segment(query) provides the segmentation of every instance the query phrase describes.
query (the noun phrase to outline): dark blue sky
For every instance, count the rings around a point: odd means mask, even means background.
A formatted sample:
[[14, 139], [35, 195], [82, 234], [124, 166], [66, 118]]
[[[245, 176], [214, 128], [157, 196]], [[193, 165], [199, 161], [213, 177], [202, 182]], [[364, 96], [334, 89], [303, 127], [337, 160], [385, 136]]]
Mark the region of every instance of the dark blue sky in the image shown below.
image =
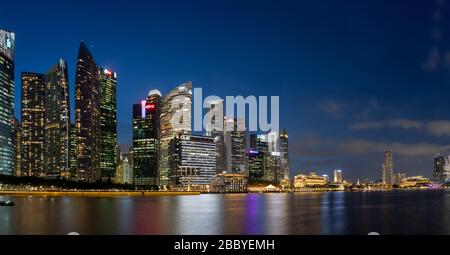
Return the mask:
[[192, 81], [195, 87], [203, 87], [205, 95], [278, 95], [281, 102], [281, 126], [290, 132], [292, 173], [315, 171], [320, 174], [331, 173], [334, 168], [343, 168], [345, 176], [351, 179], [370, 177], [379, 178], [384, 149], [394, 149], [395, 170], [412, 174], [431, 175], [433, 154], [438, 151], [448, 155], [450, 147], [450, 1], [342, 1], [242, 1], [224, 0], [172, 1], [102, 0], [50, 1], [8, 1], [1, 4], [0, 27], [16, 32], [16, 114], [20, 118], [20, 71], [44, 72], [62, 57], [69, 63], [72, 91], [75, 72], [76, 55], [80, 40], [84, 40], [100, 65], [115, 70], [118, 74], [118, 105], [119, 139], [121, 144], [129, 144], [131, 139], [131, 105], [144, 98], [150, 89], [159, 89], [164, 93], [184, 81]]

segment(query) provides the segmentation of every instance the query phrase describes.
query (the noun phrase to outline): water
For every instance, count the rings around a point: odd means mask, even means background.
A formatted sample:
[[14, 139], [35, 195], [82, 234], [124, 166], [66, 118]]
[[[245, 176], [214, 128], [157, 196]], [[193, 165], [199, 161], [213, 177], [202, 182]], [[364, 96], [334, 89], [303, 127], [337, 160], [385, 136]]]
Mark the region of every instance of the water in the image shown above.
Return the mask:
[[382, 234], [450, 234], [450, 191], [420, 191], [353, 193], [336, 192], [332, 193], [251, 194], [229, 194], [225, 195], [211, 194], [196, 196], [88, 198], [76, 197], [16, 197], [0, 196], [0, 200], [13, 200], [17, 204], [13, 207], [0, 207], [0, 234], [66, 234], [72, 232], [83, 234], [196, 234], [208, 235], [213, 234], [352, 234], [365, 235], [371, 232], [378, 232]]

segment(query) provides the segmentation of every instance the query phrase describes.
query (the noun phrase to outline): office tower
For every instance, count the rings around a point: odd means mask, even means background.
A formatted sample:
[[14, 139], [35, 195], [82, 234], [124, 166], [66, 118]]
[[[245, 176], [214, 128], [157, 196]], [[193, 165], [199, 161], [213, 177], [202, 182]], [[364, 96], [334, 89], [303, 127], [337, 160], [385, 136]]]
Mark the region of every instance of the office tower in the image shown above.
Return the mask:
[[224, 144], [225, 146], [225, 163], [226, 171], [232, 173], [237, 173], [246, 175], [247, 166], [246, 165], [246, 150], [247, 148], [246, 131], [240, 131], [245, 129], [245, 123], [241, 120], [226, 118], [225, 121]]
[[70, 148], [69, 153], [70, 161], [69, 159], [70, 165], [70, 169], [71, 179], [72, 177], [75, 181], [77, 178], [77, 153], [76, 148], [77, 150], [76, 139], [76, 131], [75, 124], [71, 124], [70, 127], [70, 136], [69, 134], [70, 142], [69, 141]]
[[15, 44], [15, 33], [0, 29], [0, 106], [0, 175], [13, 175], [14, 171], [14, 157], [13, 134], [13, 129], [11, 121], [13, 117], [14, 107], [14, 66]]
[[391, 150], [387, 150], [389, 151], [385, 151], [385, 161], [383, 165], [382, 166], [382, 180], [383, 184], [392, 185], [393, 183], [393, 154]]
[[216, 175], [216, 146], [213, 138], [209, 136], [193, 135], [182, 135], [173, 139], [172, 139], [169, 145], [171, 182], [172, 184], [187, 187], [195, 186], [199, 189], [203, 190], [207, 188], [213, 176]]
[[115, 183], [124, 184], [132, 184], [133, 182], [133, 178], [132, 169], [129, 160], [128, 161], [129, 156], [128, 154], [124, 154], [119, 158], [121, 158], [116, 168], [115, 179], [114, 178]]
[[433, 177], [433, 181], [436, 182], [444, 182], [446, 178], [444, 168], [446, 164], [446, 160], [445, 159], [440, 153], [436, 153], [434, 159]]
[[282, 165], [284, 174], [284, 178], [285, 180], [289, 180], [289, 173], [290, 171], [289, 166], [290, 168], [289, 161], [289, 151], [288, 134], [286, 130], [284, 130], [280, 132], [279, 142], [280, 144], [280, 151], [282, 158]]
[[70, 177], [70, 156], [69, 152], [70, 148], [70, 108], [68, 71], [66, 62], [62, 59], [46, 73], [45, 106], [45, 119], [44, 126], [45, 130], [44, 155], [44, 170], [46, 175], [63, 176]]
[[182, 134], [190, 134], [192, 130], [191, 126], [192, 84], [189, 82], [182, 84], [171, 91], [162, 98], [161, 103], [161, 108], [160, 151], [160, 185], [166, 185], [169, 183], [169, 144], [172, 139]]
[[329, 183], [330, 179], [328, 175], [327, 174], [323, 174], [322, 176], [324, 180], [328, 183]]
[[342, 170], [334, 170], [334, 183], [342, 183], [343, 181], [343, 177]]
[[284, 170], [282, 167], [282, 158], [280, 153], [274, 152], [270, 152], [272, 153], [267, 153], [265, 157], [265, 169], [264, 178], [265, 180], [273, 183], [278, 185], [284, 178]]
[[264, 181], [265, 164], [265, 154], [264, 152], [253, 149], [249, 149], [247, 154], [248, 158], [248, 172], [249, 182], [260, 182]]
[[258, 135], [254, 134], [251, 134], [250, 137], [250, 147], [264, 153], [268, 153], [269, 152], [268, 137], [267, 135], [263, 134]]
[[21, 139], [22, 134], [21, 129], [21, 125], [19, 121], [15, 116], [12, 121], [13, 121], [12, 125], [14, 131], [13, 140], [15, 155], [14, 170], [15, 168], [14, 175], [17, 176], [21, 176], [21, 150], [22, 146]]
[[22, 90], [21, 94], [22, 100], [21, 109], [22, 131], [22, 157], [21, 176], [42, 176], [44, 173], [44, 152], [45, 130], [45, 75], [36, 73], [21, 73]]
[[133, 166], [134, 184], [137, 186], [155, 186], [159, 185], [159, 155], [160, 147], [159, 143], [160, 131], [160, 109], [161, 93], [157, 90], [153, 90], [149, 92], [147, 99], [138, 104], [133, 105], [133, 148], [132, 152], [133, 158]]
[[279, 152], [280, 147], [279, 138], [279, 133], [275, 131], [271, 131], [271, 132], [267, 134], [268, 142], [268, 151], [271, 152]]
[[207, 102], [207, 106], [208, 106], [207, 110], [210, 117], [208, 122], [206, 125], [206, 135], [214, 138], [216, 143], [217, 155], [216, 161], [217, 165], [217, 173], [221, 173], [226, 170], [225, 165], [225, 159], [224, 130], [224, 102], [221, 98], [220, 100], [211, 100]]
[[78, 53], [78, 59], [76, 71], [75, 90], [75, 123], [77, 131], [77, 177], [80, 181], [93, 182], [100, 179], [100, 143], [101, 139], [100, 126], [101, 119], [100, 96], [99, 69], [91, 53], [83, 42], [80, 45]]
[[114, 178], [115, 169], [117, 160], [116, 156], [118, 145], [116, 108], [117, 110], [116, 101], [116, 82], [117, 74], [114, 72], [107, 69], [101, 68], [99, 72], [100, 88], [100, 97], [101, 101], [100, 105], [101, 111], [101, 153], [100, 151], [101, 159], [101, 176], [103, 179]]

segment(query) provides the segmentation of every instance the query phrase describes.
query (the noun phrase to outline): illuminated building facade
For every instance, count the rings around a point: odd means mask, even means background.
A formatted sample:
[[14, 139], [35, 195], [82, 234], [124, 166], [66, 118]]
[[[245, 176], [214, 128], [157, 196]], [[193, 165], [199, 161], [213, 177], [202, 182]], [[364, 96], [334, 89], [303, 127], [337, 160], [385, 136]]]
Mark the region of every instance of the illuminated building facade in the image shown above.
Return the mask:
[[216, 165], [217, 163], [217, 173], [221, 173], [226, 170], [225, 165], [225, 155], [224, 132], [224, 101], [221, 99], [217, 100], [211, 100], [207, 102], [209, 118], [206, 128], [206, 135], [214, 138], [215, 140], [217, 152]]
[[21, 125], [19, 121], [15, 116], [12, 121], [13, 121], [12, 125], [14, 131], [13, 140], [15, 155], [15, 162], [14, 166], [15, 168], [14, 175], [20, 177], [21, 175], [21, 151], [22, 145], [21, 138], [22, 134], [21, 129]]
[[342, 183], [343, 181], [343, 175], [342, 170], [334, 170], [334, 183]]
[[393, 183], [393, 152], [390, 150], [386, 151], [385, 152], [385, 161], [382, 166], [382, 180], [383, 184], [390, 185], [394, 184]]
[[182, 135], [177, 138], [172, 139], [169, 145], [170, 162], [171, 183], [185, 187], [196, 186], [205, 189], [207, 185], [209, 185], [211, 179], [216, 173], [216, 160], [217, 156], [216, 145], [213, 138], [209, 136], [193, 135]]
[[71, 176], [74, 180], [78, 179], [76, 178], [77, 174], [77, 154], [76, 135], [76, 129], [74, 124], [71, 124], [70, 127], [70, 132], [69, 137], [70, 135], [70, 140], [69, 144], [70, 144], [69, 154], [70, 160], [69, 158], [70, 166], [70, 172]]
[[153, 186], [158, 186], [160, 181], [159, 174], [159, 156], [160, 146], [159, 142], [160, 132], [160, 111], [161, 107], [160, 103], [161, 99], [161, 93], [156, 90], [151, 90], [146, 100], [144, 100], [139, 104], [133, 105], [133, 148], [132, 152], [133, 160], [133, 181], [136, 186], [146, 187]]
[[318, 176], [318, 175], [314, 173], [311, 173], [307, 175], [302, 174], [295, 176], [294, 181], [294, 187], [297, 188], [306, 188], [323, 187], [327, 185], [327, 182], [326, 177], [322, 176]]
[[224, 145], [225, 147], [225, 167], [227, 172], [243, 174], [245, 175], [247, 170], [247, 163], [246, 159], [247, 155], [247, 144], [246, 131], [241, 131], [245, 129], [245, 123], [241, 120], [234, 119], [225, 119]]
[[445, 182], [446, 179], [444, 167], [445, 167], [446, 161], [444, 157], [439, 153], [436, 153], [434, 159], [433, 177], [433, 181], [438, 182]]
[[42, 176], [44, 173], [44, 153], [45, 131], [45, 89], [46, 85], [45, 80], [45, 75], [36, 73], [27, 73], [21, 73], [22, 90], [21, 95], [22, 100], [21, 104], [22, 136], [22, 153], [21, 176]]
[[265, 155], [266, 154], [261, 151], [251, 149], [247, 151], [248, 159], [248, 177], [249, 177], [248, 181], [251, 182], [259, 182], [264, 181], [265, 163]]
[[117, 115], [116, 110], [117, 106], [116, 93], [116, 83], [117, 75], [115, 72], [102, 68], [99, 70], [100, 92], [100, 97], [101, 101], [100, 105], [101, 109], [101, 150], [100, 154], [101, 160], [100, 167], [101, 165], [101, 176], [103, 179], [114, 178], [117, 159], [116, 157], [118, 144], [117, 127]]
[[186, 82], [172, 90], [162, 98], [161, 105], [161, 113], [160, 154], [160, 185], [168, 185], [169, 183], [170, 168], [169, 163], [169, 143], [173, 138], [183, 134], [190, 134], [192, 130], [191, 126], [192, 98], [192, 82]]
[[44, 131], [45, 136], [44, 149], [44, 171], [46, 175], [53, 175], [70, 176], [70, 108], [68, 71], [66, 62], [62, 59], [48, 71], [46, 75], [45, 102], [45, 114]]
[[12, 121], [14, 109], [14, 66], [15, 44], [15, 33], [0, 29], [0, 174], [5, 175], [14, 175], [14, 166], [15, 156], [14, 158], [13, 132]]
[[78, 59], [76, 71], [75, 90], [75, 120], [77, 140], [77, 177], [80, 181], [93, 182], [99, 180], [101, 175], [100, 168], [100, 154], [101, 148], [100, 144], [101, 140], [100, 124], [101, 120], [100, 97], [99, 69], [91, 53], [83, 42], [80, 45], [78, 53]]
[[133, 174], [131, 165], [129, 161], [129, 155], [127, 154], [123, 154], [120, 161], [116, 168], [115, 179], [115, 183], [124, 184], [132, 184], [133, 182]]
[[280, 152], [282, 156], [282, 165], [283, 169], [284, 177], [285, 180], [289, 180], [290, 169], [289, 158], [289, 149], [288, 134], [286, 130], [282, 130], [280, 133], [279, 139], [280, 147]]
[[245, 175], [239, 174], [221, 173], [223, 174], [218, 174], [214, 176], [211, 180], [211, 191], [213, 192], [226, 193], [244, 193], [248, 191], [248, 179]]

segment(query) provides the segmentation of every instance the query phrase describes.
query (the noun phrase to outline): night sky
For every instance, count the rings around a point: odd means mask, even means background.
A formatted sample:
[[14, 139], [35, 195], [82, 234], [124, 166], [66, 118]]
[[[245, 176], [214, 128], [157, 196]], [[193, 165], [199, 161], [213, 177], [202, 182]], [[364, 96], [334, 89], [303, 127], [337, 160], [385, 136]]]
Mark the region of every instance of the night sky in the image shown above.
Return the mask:
[[158, 89], [163, 93], [185, 81], [192, 81], [194, 87], [203, 87], [204, 95], [233, 96], [237, 95], [280, 96], [281, 108], [281, 127], [290, 133], [291, 173], [315, 171], [320, 174], [331, 174], [333, 169], [343, 169], [345, 179], [367, 178], [380, 179], [384, 149], [394, 150], [394, 172], [404, 172], [410, 175], [432, 175], [433, 154], [439, 151], [446, 156], [450, 153], [450, 1], [339, 1], [240, 1], [226, 0], [160, 1], [115, 0], [105, 1], [2, 1], [0, 27], [16, 32], [16, 114], [20, 119], [20, 71], [45, 72], [62, 57], [68, 62], [73, 93], [77, 49], [81, 39], [86, 42], [100, 66], [110, 68], [118, 73], [118, 115], [119, 143], [127, 148], [131, 141], [131, 105], [145, 98], [149, 90]]

